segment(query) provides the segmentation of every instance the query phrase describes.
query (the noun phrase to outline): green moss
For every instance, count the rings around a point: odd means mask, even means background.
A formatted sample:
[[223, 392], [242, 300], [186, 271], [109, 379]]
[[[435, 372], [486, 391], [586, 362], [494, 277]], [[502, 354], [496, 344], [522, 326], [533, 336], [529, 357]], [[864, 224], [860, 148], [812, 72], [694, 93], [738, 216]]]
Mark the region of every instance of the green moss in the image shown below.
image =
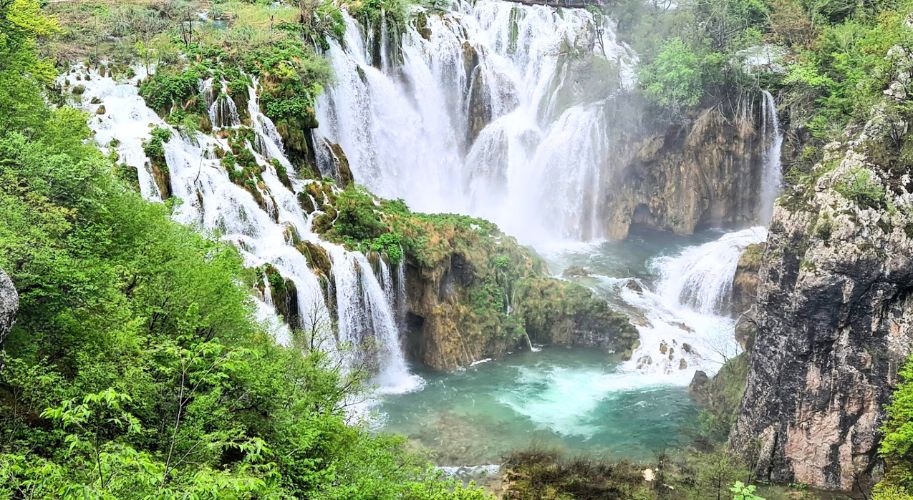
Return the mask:
[[715, 442], [722, 442], [726, 440], [737, 416], [737, 412], [746, 386], [749, 366], [747, 354], [743, 353], [726, 361], [720, 370], [696, 396], [698, 400], [703, 406], [699, 419], [700, 432], [706, 438]]

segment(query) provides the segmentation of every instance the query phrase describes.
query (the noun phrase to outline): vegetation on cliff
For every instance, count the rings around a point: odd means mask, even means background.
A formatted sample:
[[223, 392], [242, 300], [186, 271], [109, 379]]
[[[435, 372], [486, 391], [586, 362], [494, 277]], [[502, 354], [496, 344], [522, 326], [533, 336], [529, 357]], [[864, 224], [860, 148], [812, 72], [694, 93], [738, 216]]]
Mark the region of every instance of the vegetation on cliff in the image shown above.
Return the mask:
[[435, 338], [436, 346], [420, 348], [416, 355], [428, 367], [451, 369], [468, 364], [484, 356], [501, 355], [519, 345], [527, 348], [530, 342], [598, 347], [629, 356], [638, 335], [625, 316], [614, 311], [583, 286], [549, 277], [545, 264], [534, 252], [503, 233], [491, 222], [464, 215], [413, 213], [399, 200], [382, 200], [356, 185], [340, 189], [330, 182], [313, 182], [308, 186], [309, 200], [323, 200], [314, 207], [322, 212], [314, 221], [314, 227], [328, 239], [367, 253], [376, 253], [395, 264], [405, 259], [412, 283], [425, 285], [410, 292], [411, 311], [429, 331], [422, 332], [423, 343]]
[[882, 427], [883, 437], [879, 451], [888, 465], [886, 479], [876, 487], [875, 497], [879, 499], [908, 499], [913, 498], [913, 356], [899, 373], [902, 381], [893, 394], [891, 403], [886, 407], [886, 418]]
[[321, 352], [282, 348], [253, 320], [249, 294], [254, 277], [242, 268], [239, 254], [229, 246], [214, 243], [169, 220], [168, 205], [147, 203], [112, 174], [115, 167], [88, 142], [87, 116], [68, 107], [50, 108], [45, 104], [46, 64], [35, 55], [35, 39], [58, 29], [33, 0], [16, 0], [0, 6], [0, 176], [0, 267], [8, 272], [20, 294], [21, 306], [0, 361], [0, 496], [20, 498], [76, 497], [111, 498], [253, 498], [480, 498], [482, 493], [441, 480], [426, 462], [405, 451], [402, 439], [374, 435], [346, 424], [344, 382]]

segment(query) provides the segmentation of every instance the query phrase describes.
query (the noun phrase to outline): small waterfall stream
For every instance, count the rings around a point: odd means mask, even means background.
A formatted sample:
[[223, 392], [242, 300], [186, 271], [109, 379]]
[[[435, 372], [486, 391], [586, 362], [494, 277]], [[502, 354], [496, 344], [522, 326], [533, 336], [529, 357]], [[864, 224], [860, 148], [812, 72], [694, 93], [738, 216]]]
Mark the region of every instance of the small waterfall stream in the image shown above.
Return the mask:
[[763, 99], [763, 111], [762, 140], [768, 145], [764, 155], [764, 166], [762, 173], [758, 215], [760, 223], [767, 225], [771, 218], [775, 199], [779, 196], [782, 182], [781, 154], [784, 137], [780, 127], [776, 103], [769, 91], [762, 91]]
[[719, 369], [725, 360], [739, 353], [740, 349], [733, 336], [735, 320], [728, 313], [732, 282], [741, 253], [748, 245], [766, 240], [766, 230], [761, 226], [721, 235], [719, 239], [700, 245], [687, 247], [677, 254], [653, 259], [652, 265], [658, 277], [654, 292], [644, 285], [640, 292], [623, 285], [620, 296], [627, 302], [645, 312], [645, 321], [639, 324], [640, 344], [630, 360], [625, 365], [626, 369], [659, 376], [670, 376], [678, 383], [688, 383], [695, 370], [701, 370], [711, 375]]

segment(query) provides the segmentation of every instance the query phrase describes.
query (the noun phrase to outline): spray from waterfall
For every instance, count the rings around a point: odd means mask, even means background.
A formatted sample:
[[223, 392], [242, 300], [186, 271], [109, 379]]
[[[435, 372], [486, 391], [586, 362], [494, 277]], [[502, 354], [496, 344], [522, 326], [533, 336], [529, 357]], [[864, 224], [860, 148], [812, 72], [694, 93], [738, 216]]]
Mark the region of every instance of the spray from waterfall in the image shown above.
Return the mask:
[[[331, 41], [328, 53], [338, 82], [318, 100], [319, 138], [343, 146], [356, 179], [381, 196], [405, 199], [416, 211], [468, 213], [493, 220], [509, 233], [529, 242], [555, 239], [593, 239], [601, 237], [597, 202], [606, 187], [605, 169], [612, 145], [607, 132], [614, 119], [605, 104], [615, 91], [633, 84], [633, 53], [616, 39], [611, 22], [581, 9], [562, 10], [497, 1], [481, 0], [473, 3], [459, 3], [455, 11], [439, 15], [429, 14], [423, 31], [410, 26], [397, 39], [382, 31], [380, 44], [399, 44], [381, 47], [381, 54], [401, 53], [401, 62], [384, 60], [378, 69], [366, 47], [373, 47], [373, 31], [367, 34], [347, 15], [344, 44]], [[600, 81], [600, 85], [580, 86], [580, 67], [591, 71], [586, 80]]]
[[766, 231], [762, 226], [723, 234], [719, 239], [700, 245], [688, 247], [676, 255], [657, 258], [652, 264], [658, 277], [654, 292], [644, 284], [637, 287], [625, 287], [625, 279], [619, 282], [622, 298], [628, 303], [645, 312], [645, 320], [638, 327], [640, 334], [640, 344], [629, 361], [624, 365], [626, 369], [659, 376], [673, 376], [673, 382], [687, 383], [694, 371], [700, 369], [711, 375], [717, 371], [726, 359], [739, 353], [739, 347], [733, 336], [735, 320], [727, 313], [733, 276], [741, 254], [748, 245], [766, 240]]

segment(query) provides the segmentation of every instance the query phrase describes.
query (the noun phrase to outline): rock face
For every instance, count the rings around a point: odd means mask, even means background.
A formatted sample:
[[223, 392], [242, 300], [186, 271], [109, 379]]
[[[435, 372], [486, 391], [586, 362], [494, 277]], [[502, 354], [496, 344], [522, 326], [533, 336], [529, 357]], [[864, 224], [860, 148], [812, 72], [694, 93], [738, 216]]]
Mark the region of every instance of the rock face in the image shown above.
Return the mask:
[[638, 338], [637, 332], [625, 316], [612, 310], [605, 301], [594, 296], [591, 291], [577, 284], [548, 277], [543, 263], [530, 251], [496, 229], [443, 223], [419, 223], [413, 230], [438, 243], [433, 251], [427, 249], [415, 254], [407, 249], [406, 286], [407, 305], [405, 346], [409, 358], [436, 370], [453, 370], [484, 358], [504, 356], [509, 351], [529, 349], [531, 343], [592, 347], [629, 356]]
[[751, 115], [727, 116], [715, 109], [707, 109], [687, 126], [671, 126], [663, 133], [650, 135], [635, 141], [632, 150], [619, 152], [618, 157], [627, 158], [609, 182], [612, 188], [606, 190], [605, 231], [610, 239], [624, 239], [635, 225], [682, 234], [690, 234], [702, 227], [715, 226], [719, 227], [743, 225], [754, 222], [760, 183], [760, 169], [756, 167], [762, 162], [763, 142], [754, 125], [755, 120]]
[[752, 244], [745, 249], [740, 257], [733, 280], [731, 300], [731, 313], [737, 317], [748, 311], [756, 299], [759, 282], [758, 275], [763, 258], [764, 244]]
[[0, 269], [0, 348], [2, 348], [4, 342], [15, 321], [15, 316], [19, 306], [19, 299], [18, 294], [10, 278]]
[[764, 259], [760, 267], [757, 301], [752, 312], [757, 335], [751, 352], [746, 390], [730, 440], [733, 446], [755, 462], [759, 477], [779, 482], [804, 483], [824, 488], [849, 490], [859, 483], [865, 484], [877, 467], [878, 424], [897, 378], [897, 370], [913, 347], [913, 190], [907, 166], [902, 164], [893, 132], [907, 125], [883, 107], [852, 142], [827, 145], [823, 160], [815, 166], [807, 182], [786, 193], [775, 209]]

